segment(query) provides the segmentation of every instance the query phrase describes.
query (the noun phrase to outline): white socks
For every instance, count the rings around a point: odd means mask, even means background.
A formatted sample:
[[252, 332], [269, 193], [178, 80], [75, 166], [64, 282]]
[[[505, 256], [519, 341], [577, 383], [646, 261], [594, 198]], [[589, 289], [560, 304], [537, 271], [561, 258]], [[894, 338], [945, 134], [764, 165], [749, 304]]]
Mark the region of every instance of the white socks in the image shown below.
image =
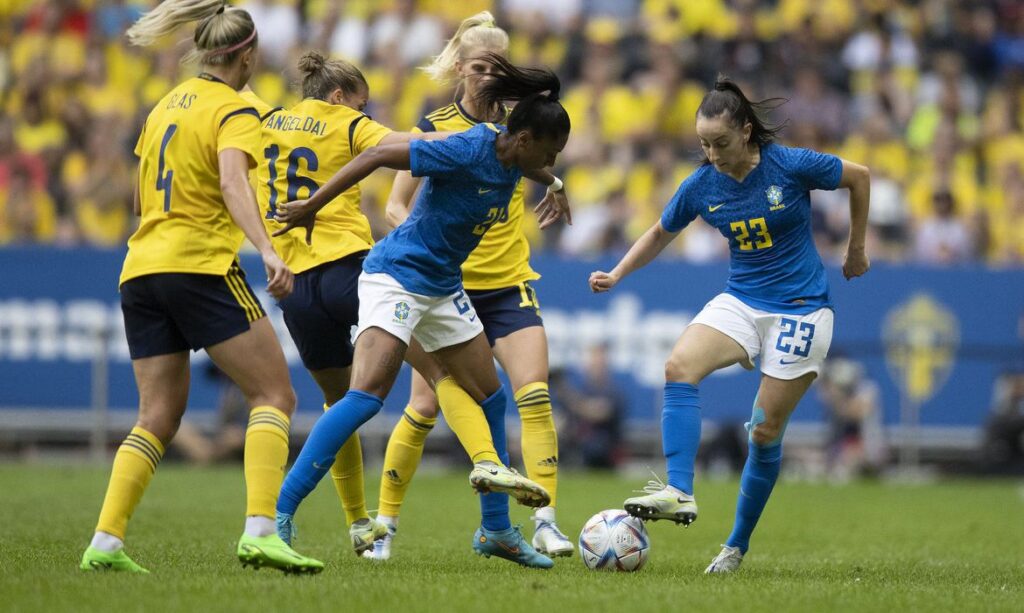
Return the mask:
[[275, 520], [268, 517], [260, 516], [247, 516], [245, 524], [245, 533], [250, 536], [257, 537], [263, 537], [276, 533], [276, 525]]
[[123, 548], [124, 544], [123, 540], [113, 535], [101, 531], [97, 531], [94, 536], [91, 542], [91, 546], [105, 553], [113, 553]]
[[393, 531], [397, 531], [399, 517], [395, 516], [395, 517], [378, 514], [376, 520], [384, 524], [393, 530]]
[[555, 507], [547, 506], [537, 509], [532, 517], [538, 525], [541, 521], [550, 522], [555, 522]]

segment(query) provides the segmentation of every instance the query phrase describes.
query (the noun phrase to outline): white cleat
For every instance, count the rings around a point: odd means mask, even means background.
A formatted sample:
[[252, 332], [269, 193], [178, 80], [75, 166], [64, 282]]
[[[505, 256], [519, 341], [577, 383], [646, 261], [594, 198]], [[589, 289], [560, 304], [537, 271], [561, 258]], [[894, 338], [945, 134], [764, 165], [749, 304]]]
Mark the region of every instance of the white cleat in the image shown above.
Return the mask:
[[743, 555], [739, 548], [723, 545], [723, 549], [712, 561], [705, 571], [706, 574], [722, 574], [731, 573], [737, 571], [743, 559]]
[[532, 546], [539, 552], [552, 558], [559, 557], [567, 557], [571, 556], [575, 548], [573, 544], [559, 529], [554, 521], [547, 521], [535, 516], [531, 517], [536, 523], [536, 527], [532, 542]]
[[350, 527], [349, 531], [351, 543], [354, 551], [357, 556], [364, 555], [365, 552], [373, 550], [376, 540], [384, 538], [388, 533], [388, 527], [383, 523], [371, 518], [365, 518], [356, 521]]
[[548, 506], [550, 502], [550, 496], [544, 488], [535, 482], [521, 475], [513, 469], [493, 462], [486, 461], [475, 464], [469, 478], [471, 485], [477, 492], [484, 494], [495, 492], [507, 494], [515, 499], [521, 505], [538, 508]]
[[643, 489], [646, 495], [625, 499], [624, 506], [625, 511], [632, 516], [645, 520], [666, 519], [688, 527], [697, 518], [698, 510], [694, 497], [670, 488], [657, 479], [650, 481]]
[[396, 535], [396, 528], [385, 524], [381, 524], [385, 526], [386, 530], [383, 536], [373, 541], [372, 548], [363, 551], [362, 556], [365, 559], [379, 561], [385, 561], [390, 559], [392, 543]]

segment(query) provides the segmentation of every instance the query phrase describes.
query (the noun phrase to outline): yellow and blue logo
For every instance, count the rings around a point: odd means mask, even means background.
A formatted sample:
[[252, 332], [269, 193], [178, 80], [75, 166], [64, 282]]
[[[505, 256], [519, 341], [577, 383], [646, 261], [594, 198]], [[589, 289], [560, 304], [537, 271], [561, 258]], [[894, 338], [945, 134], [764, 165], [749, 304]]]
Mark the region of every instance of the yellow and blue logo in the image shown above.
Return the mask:
[[408, 319], [411, 309], [408, 303], [404, 301], [400, 301], [395, 304], [394, 318], [397, 323], [404, 323]]
[[886, 362], [893, 377], [908, 399], [919, 404], [932, 397], [942, 388], [952, 371], [960, 341], [959, 323], [954, 313], [926, 294], [917, 294], [905, 303], [894, 308], [889, 312], [884, 323], [883, 333], [886, 349]]

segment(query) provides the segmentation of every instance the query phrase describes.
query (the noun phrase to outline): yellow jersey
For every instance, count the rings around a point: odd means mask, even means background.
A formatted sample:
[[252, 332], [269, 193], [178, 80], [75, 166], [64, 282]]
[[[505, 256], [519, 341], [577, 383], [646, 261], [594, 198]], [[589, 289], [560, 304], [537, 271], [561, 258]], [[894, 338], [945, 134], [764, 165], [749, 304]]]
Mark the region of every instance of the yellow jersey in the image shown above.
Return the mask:
[[[466, 290], [489, 290], [510, 287], [526, 281], [538, 279], [540, 275], [533, 271], [529, 264], [530, 252], [529, 242], [523, 232], [524, 202], [524, 183], [522, 179], [517, 186], [509, 205], [509, 212], [507, 221], [497, 223], [490, 227], [479, 244], [462, 266], [463, 285]], [[427, 114], [414, 128], [413, 132], [448, 131], [464, 131], [481, 122], [468, 114], [458, 101]]]
[[119, 283], [147, 274], [172, 272], [225, 275], [235, 259], [244, 235], [229, 215], [220, 188], [218, 153], [229, 148], [243, 150], [249, 157], [250, 167], [256, 163], [251, 153], [256, 149], [259, 137], [259, 117], [257, 111], [230, 86], [217, 78], [204, 74], [181, 83], [162, 98], [148, 116], [134, 152], [140, 158], [139, 187], [142, 217], [139, 226], [128, 242], [128, 251]]
[[[262, 123], [257, 174], [257, 198], [264, 221], [270, 234], [283, 227], [273, 219], [277, 204], [308, 198], [339, 170], [361, 152], [378, 144], [391, 130], [359, 111], [343, 105], [334, 105], [315, 99], [305, 99], [289, 109], [276, 111], [266, 116]], [[299, 273], [357, 252], [370, 249], [374, 243], [369, 222], [360, 209], [361, 188], [357, 184], [334, 199], [318, 212], [311, 245], [306, 245], [304, 232], [291, 232], [273, 239], [275, 248], [294, 273]]]

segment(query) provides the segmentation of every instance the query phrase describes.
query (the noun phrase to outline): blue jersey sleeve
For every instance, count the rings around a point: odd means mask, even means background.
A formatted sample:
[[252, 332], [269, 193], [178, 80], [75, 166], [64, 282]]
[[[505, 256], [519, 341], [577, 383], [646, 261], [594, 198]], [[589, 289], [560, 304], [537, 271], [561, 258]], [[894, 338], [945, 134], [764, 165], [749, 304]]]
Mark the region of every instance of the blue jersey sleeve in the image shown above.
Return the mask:
[[661, 224], [664, 229], [670, 232], [679, 232], [695, 219], [697, 215], [696, 208], [687, 204], [687, 194], [693, 190], [694, 174], [681, 183], [675, 194], [665, 208], [661, 218]]
[[834, 190], [838, 187], [842, 174], [842, 161], [836, 156], [802, 148], [790, 148], [788, 159], [789, 171], [805, 185], [808, 190]]
[[447, 176], [468, 166], [472, 166], [476, 157], [476, 147], [474, 142], [467, 137], [465, 133], [461, 133], [449, 137], [444, 140], [414, 140], [410, 142], [410, 170], [413, 177], [434, 176]]

